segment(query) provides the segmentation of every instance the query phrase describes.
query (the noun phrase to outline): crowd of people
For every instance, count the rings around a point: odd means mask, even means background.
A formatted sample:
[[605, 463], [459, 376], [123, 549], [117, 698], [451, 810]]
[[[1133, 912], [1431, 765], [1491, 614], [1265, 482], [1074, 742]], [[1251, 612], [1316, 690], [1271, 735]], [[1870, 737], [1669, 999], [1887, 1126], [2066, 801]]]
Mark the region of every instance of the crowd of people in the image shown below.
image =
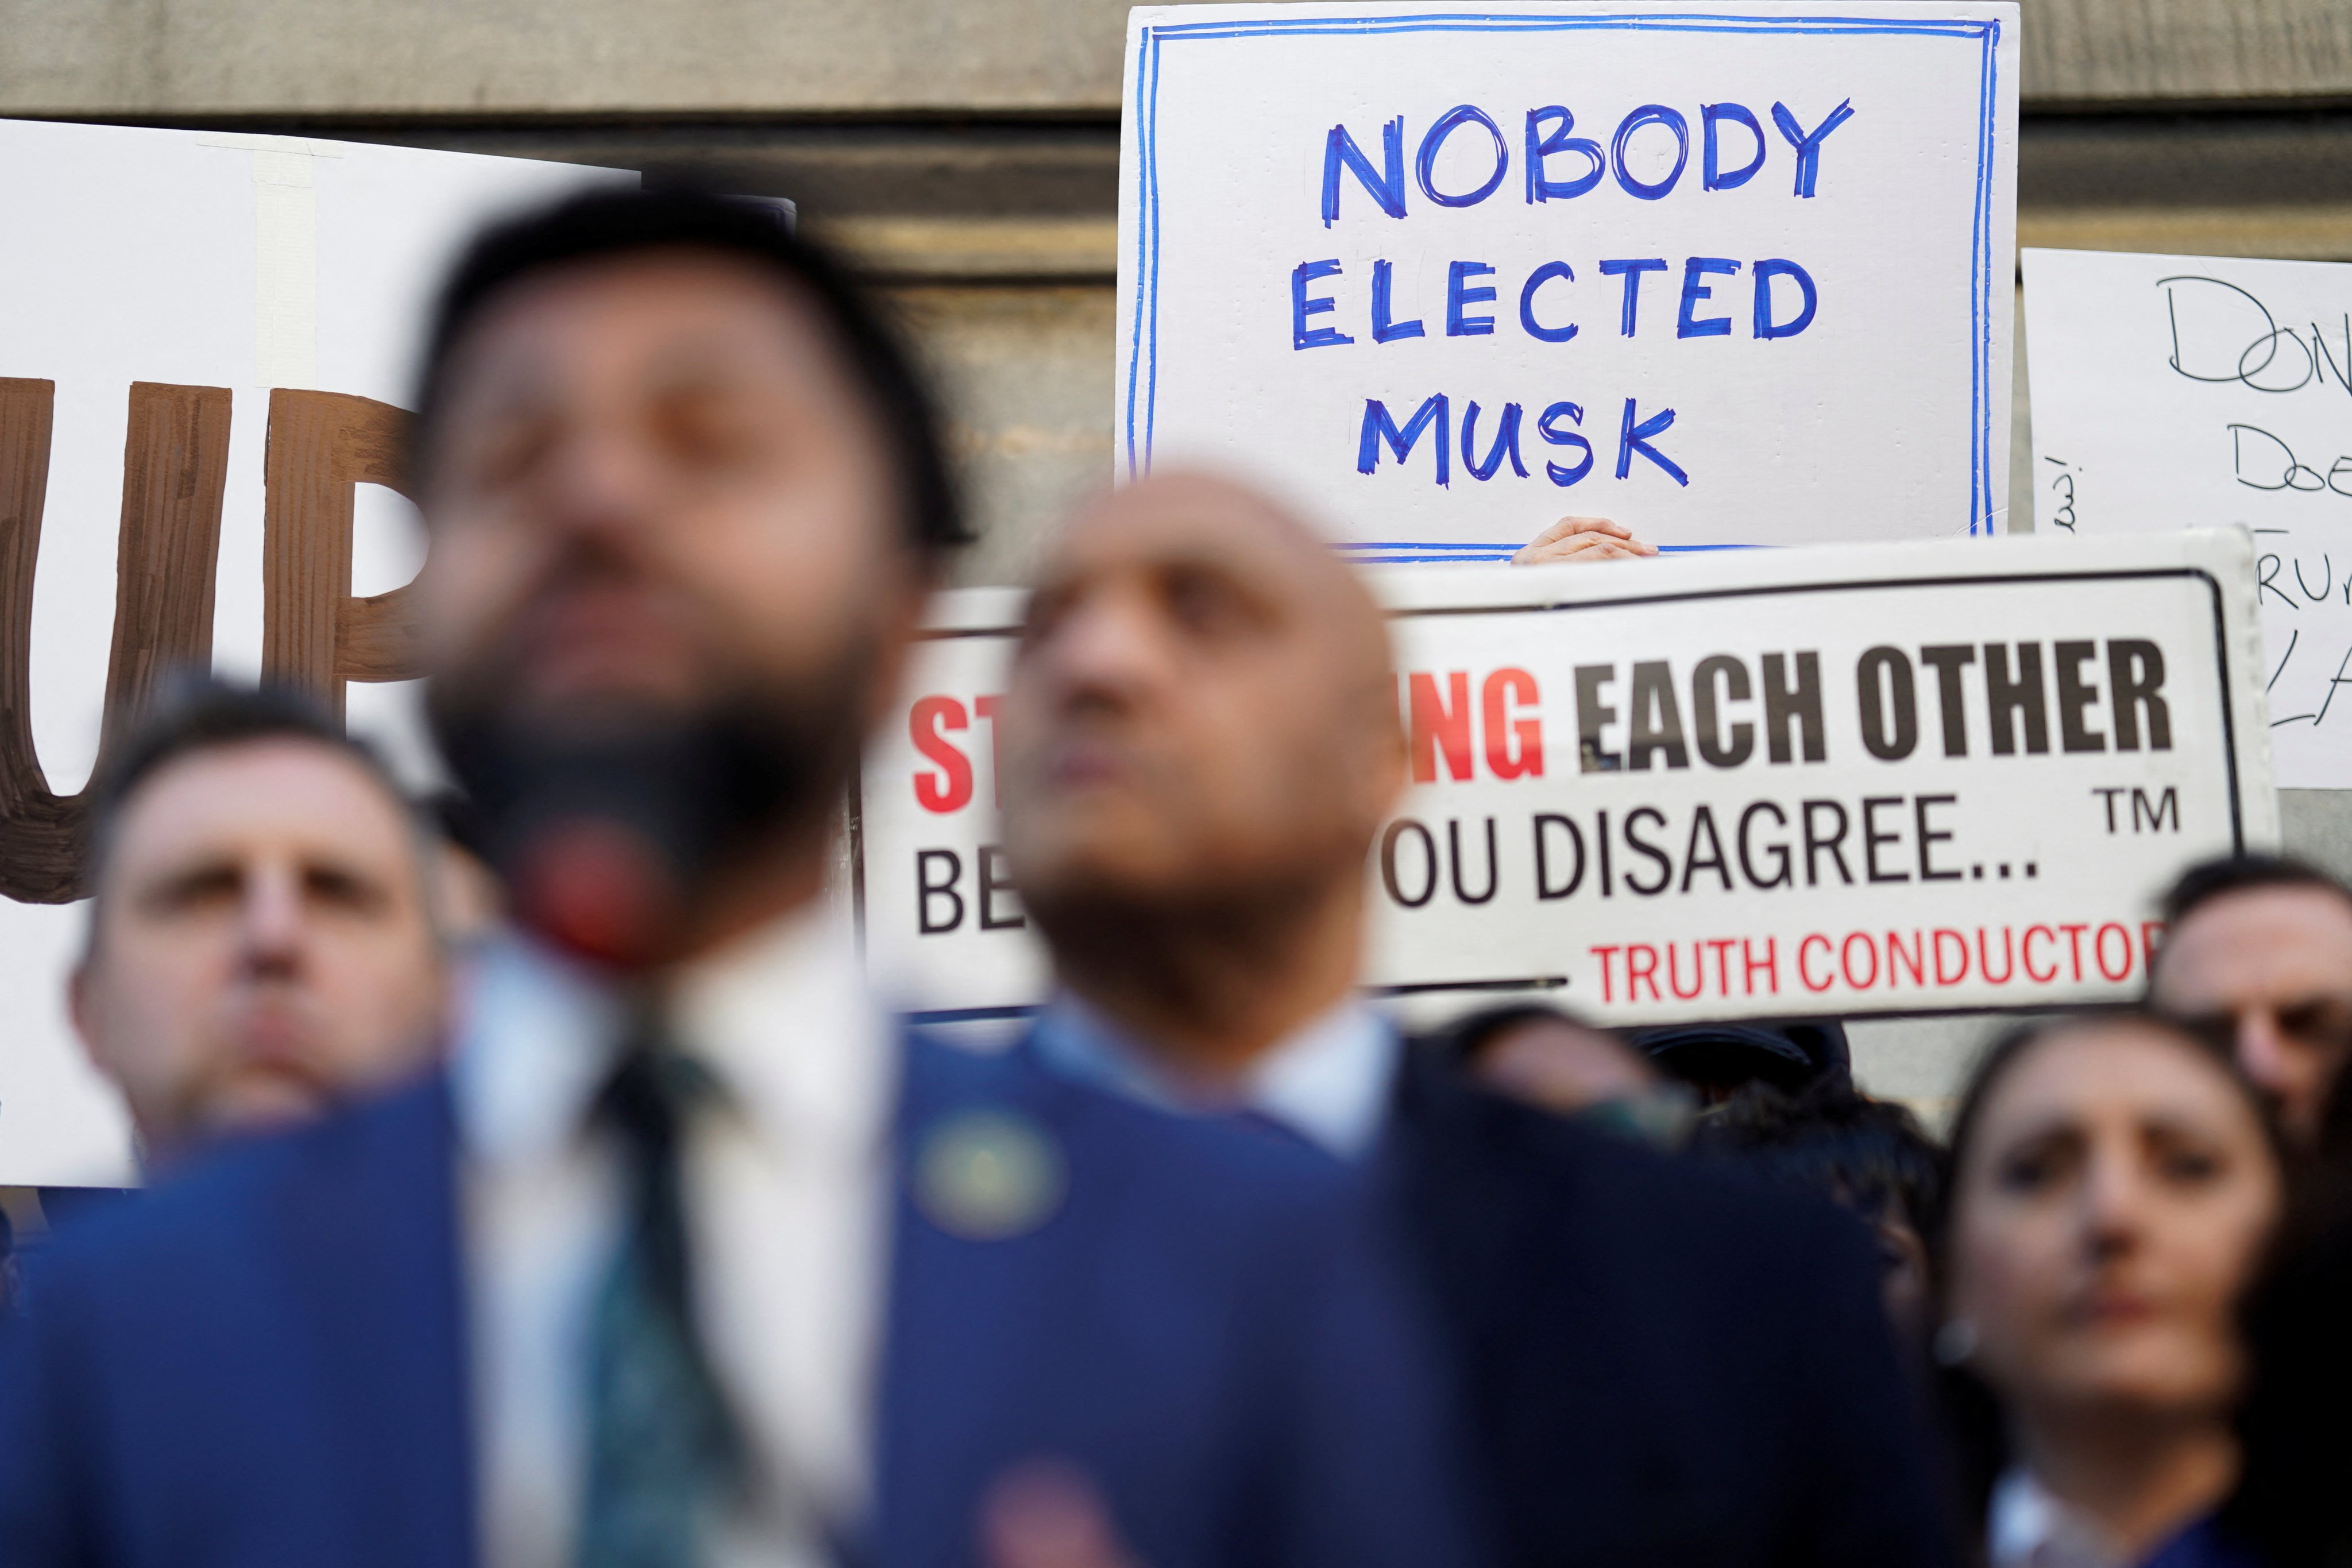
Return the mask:
[[[485, 233], [448, 279], [426, 351], [412, 474], [432, 544], [420, 586], [435, 735], [463, 796], [415, 803], [369, 749], [297, 695], [191, 682], [110, 752], [88, 816], [89, 936], [69, 988], [74, 1025], [135, 1119], [147, 1185], [50, 1228], [0, 1318], [0, 1564], [957, 1565], [993, 1568], [1532, 1568], [1551, 1564], [2274, 1568], [2352, 1562], [2341, 1316], [2352, 1287], [2352, 889], [2304, 864], [2242, 856], [2181, 876], [2143, 1005], [2029, 1022], [1983, 1055], [1944, 1139], [1854, 1086], [1834, 1021], [1732, 1022], [1614, 1035], [1548, 1007], [1512, 1005], [1410, 1037], [1361, 998], [1365, 859], [1407, 776], [1384, 622], [1357, 574], [1282, 506], [1222, 478], [1165, 474], [1117, 489], [1069, 521], [1041, 568], [996, 721], [1004, 856], [1053, 963], [1055, 994], [1013, 1047], [982, 1053], [905, 1027], [873, 999], [825, 895], [837, 810], [961, 526], [929, 400], [884, 321], [824, 257], [753, 205], [671, 190], [582, 195]], [[1550, 559], [1645, 554], [1617, 524], [1568, 519], [1530, 550]]]

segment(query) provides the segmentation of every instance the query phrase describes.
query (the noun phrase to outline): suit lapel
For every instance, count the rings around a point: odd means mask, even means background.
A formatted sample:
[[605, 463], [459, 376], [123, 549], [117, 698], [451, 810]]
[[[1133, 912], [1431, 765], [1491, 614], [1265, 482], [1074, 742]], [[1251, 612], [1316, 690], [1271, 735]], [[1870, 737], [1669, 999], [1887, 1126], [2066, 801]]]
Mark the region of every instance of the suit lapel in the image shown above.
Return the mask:
[[308, 1298], [300, 1319], [312, 1331], [320, 1438], [338, 1450], [329, 1469], [346, 1490], [341, 1516], [352, 1521], [357, 1561], [471, 1565], [477, 1553], [473, 1445], [453, 1115], [446, 1079], [437, 1075], [352, 1113], [328, 1141], [299, 1189], [287, 1194], [282, 1231], [298, 1289]]
[[916, 1037], [908, 1043], [897, 1131], [891, 1271], [877, 1416], [877, 1485], [870, 1560], [882, 1564], [961, 1563], [973, 1555], [973, 1500], [1001, 1462], [1033, 1451], [1041, 1435], [1024, 1426], [1045, 1403], [1039, 1336], [1049, 1331], [1071, 1252], [1049, 1212], [1036, 1226], [997, 1237], [959, 1235], [940, 1222], [936, 1162], [978, 1118], [999, 1117], [1040, 1138], [1057, 1162], [1068, 1160], [1053, 1103], [1058, 1086], [1008, 1063], [959, 1060], [960, 1054]]

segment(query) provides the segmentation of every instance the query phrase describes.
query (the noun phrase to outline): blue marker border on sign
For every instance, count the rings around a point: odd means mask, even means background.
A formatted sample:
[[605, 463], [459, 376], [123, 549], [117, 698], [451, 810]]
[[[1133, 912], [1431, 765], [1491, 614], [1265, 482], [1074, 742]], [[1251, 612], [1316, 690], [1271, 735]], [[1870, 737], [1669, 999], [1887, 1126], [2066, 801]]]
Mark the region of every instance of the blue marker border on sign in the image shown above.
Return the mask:
[[[1995, 533], [1990, 468], [1992, 183], [2000, 25], [1998, 19], [1740, 16], [1702, 13], [1573, 16], [1435, 13], [1391, 16], [1269, 18], [1247, 23], [1204, 22], [1148, 26], [1141, 31], [1131, 123], [1137, 127], [1138, 204], [1136, 295], [1123, 418], [1129, 478], [1150, 471], [1156, 410], [1158, 298], [1160, 229], [1155, 116], [1163, 44], [1278, 36], [1382, 34], [1406, 32], [1537, 32], [1617, 30], [1745, 34], [1792, 32], [1811, 36], [1890, 35], [1944, 37], [1978, 44], [1980, 51], [1980, 118], [1977, 177], [1973, 200], [1971, 324], [1977, 351], [1971, 368], [1971, 536]], [[1361, 561], [1507, 560], [1512, 547], [1428, 542], [1396, 542], [1349, 549]]]

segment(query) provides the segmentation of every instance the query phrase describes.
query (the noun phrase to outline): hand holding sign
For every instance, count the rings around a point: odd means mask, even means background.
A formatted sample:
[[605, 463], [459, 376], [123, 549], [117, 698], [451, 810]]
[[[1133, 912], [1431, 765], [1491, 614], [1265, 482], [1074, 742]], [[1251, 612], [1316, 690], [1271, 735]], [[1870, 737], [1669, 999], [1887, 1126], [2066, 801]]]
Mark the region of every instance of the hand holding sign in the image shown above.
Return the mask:
[[1657, 554], [1656, 547], [1638, 540], [1627, 527], [1605, 518], [1563, 517], [1512, 556], [1511, 564], [1528, 565], [1640, 558]]

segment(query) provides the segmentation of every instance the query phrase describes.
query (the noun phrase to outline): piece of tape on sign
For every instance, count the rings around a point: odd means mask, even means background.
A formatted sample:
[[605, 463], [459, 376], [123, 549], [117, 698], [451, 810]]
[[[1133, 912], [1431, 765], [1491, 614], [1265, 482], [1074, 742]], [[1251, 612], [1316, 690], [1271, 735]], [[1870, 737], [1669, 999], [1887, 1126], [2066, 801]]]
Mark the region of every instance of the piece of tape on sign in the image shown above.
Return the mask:
[[205, 135], [199, 144], [250, 153], [256, 213], [256, 376], [258, 385], [310, 389], [317, 381], [317, 209], [311, 163], [315, 158], [342, 156], [333, 144], [299, 138], [239, 134]]

